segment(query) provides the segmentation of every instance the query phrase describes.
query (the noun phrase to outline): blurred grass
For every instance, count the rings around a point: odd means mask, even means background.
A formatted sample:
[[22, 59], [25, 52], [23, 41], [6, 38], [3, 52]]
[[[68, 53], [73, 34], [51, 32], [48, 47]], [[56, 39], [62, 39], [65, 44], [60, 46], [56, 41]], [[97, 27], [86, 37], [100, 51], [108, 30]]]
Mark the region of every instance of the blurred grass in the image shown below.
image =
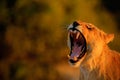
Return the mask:
[[[98, 0], [73, 0], [75, 1], [69, 0], [50, 0], [52, 1], [44, 0], [45, 1], [37, 0], [10, 0], [12, 1], [6, 0], [1, 0], [0, 7], [0, 80], [53, 80], [67, 80], [74, 76], [70, 75], [75, 73], [71, 69], [68, 65], [66, 56], [69, 52], [67, 46], [67, 32], [66, 28], [71, 22], [75, 20], [79, 20], [92, 23], [99, 27], [99, 28], [104, 30], [106, 32], [110, 33], [114, 33], [117, 35], [114, 42], [109, 45], [114, 49], [120, 51], [119, 46], [120, 45], [119, 40], [120, 40], [119, 31], [117, 30], [117, 26], [114, 15], [110, 14], [107, 10], [100, 5], [102, 3]], [[66, 74], [67, 71], [72, 71], [67, 73]]]

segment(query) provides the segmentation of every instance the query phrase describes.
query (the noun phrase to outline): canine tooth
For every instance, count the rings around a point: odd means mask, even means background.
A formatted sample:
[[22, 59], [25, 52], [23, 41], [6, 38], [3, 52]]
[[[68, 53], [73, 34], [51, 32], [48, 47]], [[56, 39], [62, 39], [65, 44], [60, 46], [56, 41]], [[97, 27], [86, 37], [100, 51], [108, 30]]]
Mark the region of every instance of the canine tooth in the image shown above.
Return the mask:
[[80, 34], [79, 31], [76, 36], [76, 38], [77, 40]]
[[75, 29], [74, 33], [78, 32], [76, 31]]
[[70, 58], [70, 55], [67, 55], [68, 58]]
[[74, 60], [77, 61], [77, 57], [74, 56]]

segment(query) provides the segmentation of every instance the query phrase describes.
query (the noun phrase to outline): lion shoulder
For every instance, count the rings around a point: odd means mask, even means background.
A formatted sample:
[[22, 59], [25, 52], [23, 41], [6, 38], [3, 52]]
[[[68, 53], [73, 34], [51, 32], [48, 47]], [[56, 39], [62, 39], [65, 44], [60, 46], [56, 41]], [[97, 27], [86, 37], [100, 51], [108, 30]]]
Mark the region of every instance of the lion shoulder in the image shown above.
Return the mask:
[[[114, 80], [114, 79], [119, 80], [120, 80], [120, 53], [116, 52], [117, 51], [110, 50], [110, 52], [108, 53], [104, 53], [105, 55], [105, 59], [104, 63], [105, 69], [104, 68], [105, 71], [104, 72], [105, 78], [109, 80], [109, 79]], [[102, 64], [101, 66], [103, 66]]]

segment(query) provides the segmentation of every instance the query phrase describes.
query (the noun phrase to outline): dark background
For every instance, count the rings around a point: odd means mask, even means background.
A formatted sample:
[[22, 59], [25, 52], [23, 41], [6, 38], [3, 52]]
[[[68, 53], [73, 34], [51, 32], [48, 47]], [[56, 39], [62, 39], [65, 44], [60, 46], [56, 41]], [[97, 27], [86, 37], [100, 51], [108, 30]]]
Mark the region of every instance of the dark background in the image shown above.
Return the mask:
[[67, 54], [69, 54], [69, 50], [67, 46], [67, 31], [66, 29], [70, 23], [71, 23], [75, 20], [79, 20], [92, 23], [93, 24], [97, 26], [101, 29], [108, 33], [113, 33], [115, 34], [115, 38], [113, 42], [109, 44], [111, 48], [120, 51], [120, 30], [119, 32], [120, 26], [120, 9], [119, 0], [0, 0], [0, 80], [68, 80], [75, 77], [75, 79], [73, 80], [77, 80], [77, 76], [78, 72], [74, 72], [77, 70], [70, 67], [67, 61]]

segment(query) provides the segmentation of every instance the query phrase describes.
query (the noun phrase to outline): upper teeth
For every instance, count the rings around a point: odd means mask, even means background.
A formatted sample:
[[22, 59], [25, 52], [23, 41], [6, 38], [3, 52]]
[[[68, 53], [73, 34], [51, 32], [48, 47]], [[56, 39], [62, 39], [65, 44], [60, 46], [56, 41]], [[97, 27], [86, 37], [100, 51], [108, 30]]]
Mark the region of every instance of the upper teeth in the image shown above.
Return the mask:
[[80, 34], [79, 31], [76, 36], [76, 38], [77, 40]]
[[75, 31], [70, 30], [70, 33], [72, 37], [74, 33], [75, 35], [76, 33], [76, 39], [78, 39], [80, 34], [78, 31], [74, 30]]
[[74, 30], [73, 33], [76, 33], [78, 31]]

